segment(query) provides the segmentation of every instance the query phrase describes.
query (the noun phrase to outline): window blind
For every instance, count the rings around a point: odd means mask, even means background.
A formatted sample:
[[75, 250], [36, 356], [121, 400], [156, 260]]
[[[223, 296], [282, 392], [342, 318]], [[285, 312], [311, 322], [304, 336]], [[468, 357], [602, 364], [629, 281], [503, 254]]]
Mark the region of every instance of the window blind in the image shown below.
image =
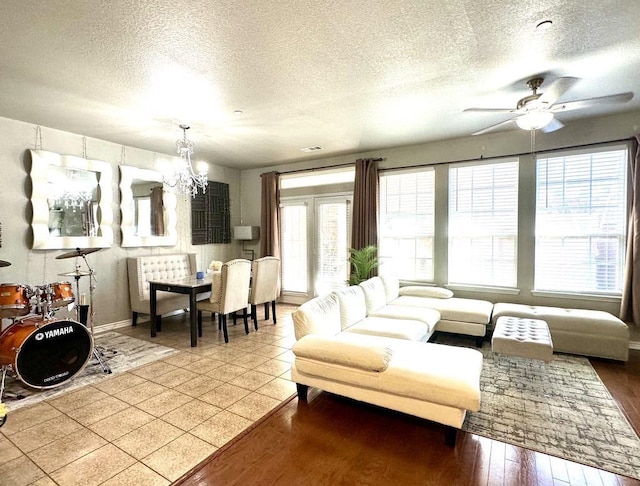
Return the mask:
[[281, 221], [282, 269], [282, 290], [285, 291], [306, 293], [308, 290], [307, 241], [307, 206], [303, 203], [298, 205], [282, 205], [280, 213]]
[[579, 153], [569, 153], [547, 158], [539, 158], [536, 163], [536, 213], [535, 290], [594, 293], [621, 294], [624, 263], [626, 232], [626, 173], [627, 147], [609, 148], [605, 150]]
[[379, 179], [380, 183], [378, 254], [380, 265], [392, 268], [398, 278], [406, 280], [433, 281], [434, 276], [433, 263], [434, 217], [434, 190], [435, 180], [433, 167], [428, 167], [417, 170], [382, 172]]
[[448, 223], [449, 241], [448, 276], [449, 283], [509, 287], [515, 287], [517, 283], [517, 235], [518, 213], [518, 160], [513, 160], [451, 165], [449, 171], [449, 219]]

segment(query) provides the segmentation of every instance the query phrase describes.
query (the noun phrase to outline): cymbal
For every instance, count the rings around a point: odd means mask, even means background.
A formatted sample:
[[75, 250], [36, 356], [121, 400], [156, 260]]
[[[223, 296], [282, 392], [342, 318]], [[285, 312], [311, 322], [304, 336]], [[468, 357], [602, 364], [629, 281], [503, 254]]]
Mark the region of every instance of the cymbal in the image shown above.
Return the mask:
[[72, 271], [74, 272], [69, 272], [57, 274], [60, 276], [76, 277], [87, 276], [91, 274], [90, 272], [86, 271]]
[[4, 267], [12, 265], [11, 264], [10, 262], [2, 260], [0, 260], [0, 267]]
[[75, 248], [77, 249], [63, 254], [56, 257], [56, 259], [64, 259], [77, 257], [86, 255], [100, 250], [100, 248], [84, 248], [86, 249]]

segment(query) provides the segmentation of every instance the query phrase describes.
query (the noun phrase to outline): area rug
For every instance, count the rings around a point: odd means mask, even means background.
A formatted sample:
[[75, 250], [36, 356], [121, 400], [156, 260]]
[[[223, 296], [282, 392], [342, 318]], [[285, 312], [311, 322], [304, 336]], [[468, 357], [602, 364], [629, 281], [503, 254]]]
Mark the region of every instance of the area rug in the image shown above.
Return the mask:
[[468, 432], [630, 477], [640, 479], [640, 440], [591, 365], [586, 358], [556, 353], [552, 362], [546, 364], [541, 361], [493, 354], [489, 343], [485, 342], [482, 349], [484, 360], [481, 378], [481, 411], [468, 414], [462, 429]]
[[114, 331], [110, 331], [96, 334], [94, 340], [96, 348], [103, 350], [103, 360], [111, 370], [111, 374], [105, 373], [96, 359], [92, 357], [86, 367], [75, 377], [55, 388], [45, 390], [30, 388], [17, 379], [7, 375], [3, 400], [9, 411], [13, 411], [19, 408], [30, 405], [55, 397], [72, 390], [104, 380], [137, 367], [165, 358], [178, 352], [178, 350], [118, 333]]

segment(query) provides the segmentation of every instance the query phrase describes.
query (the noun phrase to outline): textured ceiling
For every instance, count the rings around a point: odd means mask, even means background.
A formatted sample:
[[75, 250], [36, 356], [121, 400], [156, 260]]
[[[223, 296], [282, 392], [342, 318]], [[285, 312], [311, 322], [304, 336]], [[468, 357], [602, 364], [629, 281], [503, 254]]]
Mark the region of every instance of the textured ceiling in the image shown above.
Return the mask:
[[[246, 168], [334, 154], [342, 154], [464, 136], [508, 118], [503, 114], [462, 112], [467, 107], [514, 107], [518, 99], [530, 93], [524, 81], [542, 73], [546, 86], [561, 75], [581, 78], [562, 98], [562, 102], [629, 91], [635, 94], [630, 103], [566, 112], [557, 117], [565, 123], [575, 118], [640, 109], [640, 37], [637, 24], [640, 17], [640, 0], [523, 1], [519, 0], [324, 1], [238, 0], [3, 0], [0, 6], [0, 116], [163, 153], [173, 153], [179, 123], [191, 124], [190, 138], [196, 143], [196, 157], [217, 165]], [[535, 31], [536, 23], [551, 18], [554, 27], [543, 33]], [[305, 155], [300, 148], [321, 145], [325, 150]]]

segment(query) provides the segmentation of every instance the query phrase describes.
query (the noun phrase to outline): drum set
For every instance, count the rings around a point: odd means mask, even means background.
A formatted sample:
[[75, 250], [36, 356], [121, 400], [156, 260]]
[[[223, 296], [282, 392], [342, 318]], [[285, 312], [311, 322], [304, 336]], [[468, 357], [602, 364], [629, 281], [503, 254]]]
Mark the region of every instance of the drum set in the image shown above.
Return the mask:
[[[105, 360], [103, 350], [94, 346], [93, 332], [94, 318], [93, 293], [95, 289], [95, 275], [85, 256], [100, 249], [77, 249], [55, 258], [61, 259], [82, 257], [88, 270], [84, 271], [76, 264], [75, 271], [59, 275], [75, 277], [76, 295], [81, 295], [79, 291], [79, 279], [89, 275], [89, 303], [76, 301], [71, 282], [63, 281], [32, 287], [22, 284], [0, 283], [0, 318], [13, 320], [0, 334], [0, 368], [3, 372], [0, 387], [0, 406], [4, 390], [7, 370], [27, 386], [37, 389], [50, 389], [68, 382], [85, 368], [93, 355], [106, 373], [112, 372]], [[56, 318], [55, 313], [64, 308], [76, 311], [76, 320]], [[9, 262], [0, 260], [0, 267], [10, 266]], [[7, 418], [0, 415], [0, 427]]]

